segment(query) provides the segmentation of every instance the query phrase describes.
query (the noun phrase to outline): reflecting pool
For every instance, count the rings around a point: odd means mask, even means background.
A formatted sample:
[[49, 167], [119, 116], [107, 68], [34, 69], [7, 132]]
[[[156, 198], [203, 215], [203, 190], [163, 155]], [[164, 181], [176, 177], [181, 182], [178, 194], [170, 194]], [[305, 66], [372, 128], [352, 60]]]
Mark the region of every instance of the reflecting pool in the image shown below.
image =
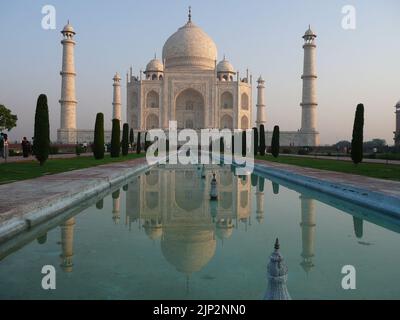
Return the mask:
[[[400, 221], [327, 196], [323, 194], [275, 180], [256, 176], [235, 176], [230, 166], [209, 165], [204, 168], [205, 178], [202, 178], [202, 166], [158, 166], [143, 175], [134, 178], [102, 199], [95, 199], [36, 229], [0, 247], [0, 299], [263, 299], [267, 289], [267, 265], [274, 250], [275, 239], [279, 237], [280, 251], [288, 268], [288, 276], [285, 285], [292, 299], [400, 299], [400, 264], [399, 241]], [[53, 265], [56, 270], [56, 290], [43, 290], [41, 285], [43, 276], [41, 270], [44, 265]], [[356, 268], [356, 290], [342, 289], [342, 268], [347, 264]], [[216, 176], [218, 199], [210, 202], [210, 188], [214, 172]]]

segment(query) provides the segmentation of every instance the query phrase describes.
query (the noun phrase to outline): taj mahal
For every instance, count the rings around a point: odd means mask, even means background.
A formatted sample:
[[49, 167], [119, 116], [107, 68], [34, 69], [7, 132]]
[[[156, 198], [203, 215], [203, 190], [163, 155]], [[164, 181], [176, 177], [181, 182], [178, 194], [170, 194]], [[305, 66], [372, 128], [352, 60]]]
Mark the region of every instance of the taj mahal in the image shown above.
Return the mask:
[[[179, 129], [227, 128], [244, 130], [265, 125], [267, 146], [270, 142], [274, 123], [268, 122], [265, 95], [266, 84], [262, 76], [258, 77], [256, 86], [257, 94], [256, 105], [253, 104], [253, 78], [247, 69], [243, 76], [224, 56], [218, 63], [217, 46], [210, 36], [192, 21], [192, 14], [189, 8], [188, 21], [167, 39], [162, 50], [162, 59], [152, 58], [140, 75], [133, 75], [132, 66], [126, 76], [126, 121], [135, 132], [157, 129], [168, 130], [170, 121], [175, 120]], [[302, 78], [303, 86], [301, 109], [301, 127], [295, 131], [282, 131], [284, 124], [279, 124], [281, 128], [280, 140], [281, 146], [319, 146], [319, 134], [317, 129], [316, 54], [315, 34], [309, 27], [304, 36], [304, 66]], [[61, 120], [57, 135], [59, 143], [93, 142], [93, 130], [77, 129], [76, 123], [77, 101], [75, 94], [75, 68], [74, 63], [75, 31], [69, 22], [62, 31], [63, 61], [61, 75], [62, 79], [61, 100]], [[121, 77], [117, 72], [113, 78], [113, 119], [122, 120]], [[111, 132], [105, 132], [106, 141], [110, 140]]]

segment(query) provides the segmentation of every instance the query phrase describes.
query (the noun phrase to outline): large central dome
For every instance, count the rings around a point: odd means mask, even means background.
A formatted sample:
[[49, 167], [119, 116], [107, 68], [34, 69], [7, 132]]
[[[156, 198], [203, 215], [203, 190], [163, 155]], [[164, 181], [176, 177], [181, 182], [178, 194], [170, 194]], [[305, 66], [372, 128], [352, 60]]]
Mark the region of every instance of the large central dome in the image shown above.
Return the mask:
[[200, 28], [192, 23], [190, 19], [187, 23], [176, 32], [168, 38], [163, 48], [163, 60], [165, 60], [165, 68], [192, 68], [206, 70], [211, 70], [215, 69], [215, 62], [217, 58], [217, 48], [213, 40]]

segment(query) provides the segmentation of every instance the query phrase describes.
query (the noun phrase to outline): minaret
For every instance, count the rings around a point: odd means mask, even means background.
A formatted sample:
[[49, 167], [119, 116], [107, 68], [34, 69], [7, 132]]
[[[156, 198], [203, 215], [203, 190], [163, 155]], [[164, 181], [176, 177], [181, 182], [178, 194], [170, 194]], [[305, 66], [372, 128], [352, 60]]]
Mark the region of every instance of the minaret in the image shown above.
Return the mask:
[[256, 220], [260, 223], [262, 223], [264, 219], [264, 193], [262, 189], [258, 186], [256, 188]]
[[394, 135], [395, 145], [396, 147], [400, 147], [400, 101], [396, 104], [395, 108], [396, 108], [395, 114], [396, 112], [396, 130], [394, 133], [395, 137]]
[[73, 242], [74, 234], [75, 218], [70, 218], [62, 224], [61, 225], [61, 236], [62, 254], [60, 255], [61, 259], [61, 265], [62, 269], [66, 272], [72, 272], [72, 268], [73, 264], [72, 262], [73, 252]]
[[120, 220], [120, 191], [118, 188], [118, 190], [113, 192], [112, 195], [112, 200], [113, 204], [112, 215], [113, 213], [112, 219], [113, 219], [115, 224], [118, 224]]
[[264, 296], [264, 300], [291, 300], [286, 284], [288, 276], [288, 269], [281, 254], [279, 250], [280, 248], [279, 240], [276, 239], [274, 251], [270, 257], [270, 261], [268, 264], [267, 269], [268, 287], [266, 292]]
[[304, 41], [303, 50], [304, 48], [304, 62], [302, 80], [303, 80], [302, 99], [301, 105], [302, 109], [302, 119], [300, 132], [302, 133], [302, 139], [301, 144], [305, 146], [315, 146], [319, 144], [319, 136], [317, 130], [317, 102], [316, 83], [317, 79], [316, 68], [316, 46], [315, 41], [316, 35], [309, 26], [303, 37]]
[[61, 32], [63, 36], [61, 43], [63, 47], [62, 70], [60, 73], [62, 78], [61, 97], [59, 101], [61, 106], [61, 115], [60, 128], [58, 131], [58, 141], [62, 143], [76, 143], [76, 109], [77, 103], [75, 91], [75, 78], [76, 76], [74, 62], [74, 51], [75, 43], [74, 39], [75, 33], [73, 27], [68, 23]]
[[303, 260], [300, 264], [306, 272], [309, 272], [314, 266], [312, 259], [314, 256], [314, 252], [316, 221], [315, 200], [304, 195], [300, 195], [301, 205], [301, 223], [300, 223], [302, 234], [302, 251], [301, 255]]
[[117, 119], [121, 121], [121, 85], [120, 83], [121, 79], [118, 73], [117, 72], [113, 78], [114, 83], [113, 84], [113, 104], [112, 102], [113, 108], [113, 118], [111, 119]]
[[266, 107], [264, 97], [265, 93], [265, 82], [261, 76], [260, 76], [257, 81], [258, 84], [257, 89], [257, 106], [256, 104], [257, 110], [257, 116], [256, 125], [258, 129], [260, 125], [264, 125], [265, 128], [266, 122]]

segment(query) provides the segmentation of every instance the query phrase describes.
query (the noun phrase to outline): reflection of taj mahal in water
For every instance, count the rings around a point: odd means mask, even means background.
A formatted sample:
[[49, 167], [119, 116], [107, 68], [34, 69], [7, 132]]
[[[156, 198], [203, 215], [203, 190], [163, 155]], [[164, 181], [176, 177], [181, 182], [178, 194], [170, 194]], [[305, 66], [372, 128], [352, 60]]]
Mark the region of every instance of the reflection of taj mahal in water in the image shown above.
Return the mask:
[[[264, 223], [264, 213], [269, 211], [265, 208], [264, 178], [256, 177], [234, 176], [229, 167], [223, 167], [211, 165], [205, 167], [206, 179], [201, 179], [202, 167], [183, 167], [167, 165], [150, 170], [147, 174], [137, 178], [123, 188], [126, 192], [126, 206], [125, 223], [130, 230], [133, 223], [138, 223], [140, 229], [144, 231], [150, 240], [159, 240], [162, 252], [166, 260], [180, 272], [187, 275], [197, 272], [206, 266], [216, 253], [217, 238], [223, 241], [228, 240], [236, 229], [241, 228], [250, 230], [252, 223], [251, 217], [253, 210], [258, 223]], [[316, 215], [315, 200], [304, 195], [300, 195], [302, 247], [301, 265], [308, 273], [314, 266], [313, 262], [315, 241]], [[73, 238], [75, 222], [74, 217], [61, 224], [62, 264], [64, 271], [71, 273], [73, 264]], [[115, 191], [112, 196], [113, 200], [112, 219], [115, 223], [119, 223], [121, 216], [121, 203], [120, 191]], [[213, 171], [216, 175], [218, 190], [218, 201], [210, 201], [210, 188]], [[278, 194], [280, 185], [273, 183], [273, 193]], [[99, 209], [103, 209], [102, 200], [95, 205]], [[253, 197], [255, 197], [255, 207], [252, 211]]]

